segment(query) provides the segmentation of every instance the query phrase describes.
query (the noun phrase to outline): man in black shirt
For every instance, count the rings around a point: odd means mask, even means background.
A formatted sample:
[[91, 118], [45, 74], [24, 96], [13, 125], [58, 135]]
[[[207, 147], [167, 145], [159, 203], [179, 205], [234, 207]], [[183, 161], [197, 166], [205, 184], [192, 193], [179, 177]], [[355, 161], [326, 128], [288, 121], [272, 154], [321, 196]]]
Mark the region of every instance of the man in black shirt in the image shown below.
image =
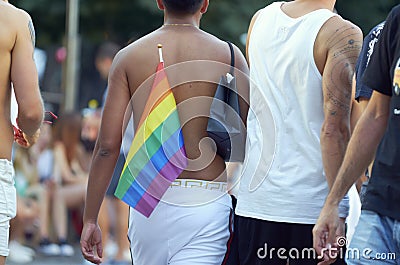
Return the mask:
[[[351, 131], [353, 131], [355, 127], [362, 114], [365, 110], [374, 90], [367, 86], [362, 79], [365, 71], [369, 63], [375, 47], [379, 37], [384, 27], [385, 22], [381, 22], [372, 29], [364, 39], [362, 49], [358, 58], [356, 66], [355, 73], [353, 81], [354, 98], [352, 103], [351, 118]], [[358, 190], [360, 194], [360, 198], [362, 203], [364, 196], [365, 192], [371, 172], [372, 164], [368, 167], [368, 171], [360, 177], [356, 184]]]
[[353, 239], [349, 248], [347, 260], [348, 264], [399, 264], [400, 252], [400, 87], [400, 5], [397, 5], [390, 13], [366, 72], [363, 80], [366, 85], [374, 89], [373, 95], [367, 108], [357, 125], [352, 138], [349, 143], [345, 157], [333, 187], [326, 201], [318, 221], [314, 228], [314, 246], [319, 254], [324, 255], [335, 254], [337, 246], [343, 246], [342, 241], [335, 238], [335, 232], [339, 222], [338, 213], [338, 204], [343, 196], [362, 173], [372, 160], [376, 150], [376, 157], [369, 185], [367, 189], [360, 219]]
[[368, 100], [372, 97], [373, 90], [364, 83], [362, 79], [365, 71], [370, 61], [380, 35], [384, 27], [385, 22], [381, 22], [372, 29], [364, 39], [363, 46], [359, 57], [357, 61], [355, 76], [356, 80], [357, 80], [356, 87], [355, 99], [358, 101], [362, 100], [363, 98]]

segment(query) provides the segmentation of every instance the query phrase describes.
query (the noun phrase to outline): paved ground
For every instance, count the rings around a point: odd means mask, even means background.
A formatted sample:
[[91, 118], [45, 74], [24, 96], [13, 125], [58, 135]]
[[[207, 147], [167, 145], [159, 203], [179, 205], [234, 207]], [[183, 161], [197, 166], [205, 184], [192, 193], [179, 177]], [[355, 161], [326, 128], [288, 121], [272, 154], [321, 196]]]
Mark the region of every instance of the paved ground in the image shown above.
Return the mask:
[[[89, 262], [84, 260], [81, 254], [79, 245], [77, 242], [74, 246], [75, 251], [75, 255], [72, 257], [54, 257], [44, 256], [37, 253], [33, 262], [25, 263], [17, 263], [9, 261], [6, 262], [6, 265], [20, 265], [24, 264], [29, 265], [93, 265], [93, 264]], [[128, 263], [123, 263], [126, 264], [130, 264], [130, 262], [126, 262]], [[104, 264], [110, 265], [110, 263], [106, 263]]]
[[[50, 257], [42, 256], [39, 254], [37, 254], [33, 262], [30, 262], [29, 265], [88, 265], [92, 263], [86, 263], [81, 255], [78, 245], [76, 245], [75, 247], [74, 245], [75, 251], [75, 255], [72, 257]], [[8, 261], [7, 261], [6, 265], [21, 265], [21, 263], [15, 263]], [[24, 263], [27, 264], [29, 263]]]
[[[74, 257], [73, 258], [59, 257], [36, 257], [34, 261], [28, 264], [31, 265], [72, 265], [91, 264], [89, 263], [84, 263], [83, 259], [78, 258]], [[21, 263], [19, 263], [7, 262], [6, 265], [21, 265]]]

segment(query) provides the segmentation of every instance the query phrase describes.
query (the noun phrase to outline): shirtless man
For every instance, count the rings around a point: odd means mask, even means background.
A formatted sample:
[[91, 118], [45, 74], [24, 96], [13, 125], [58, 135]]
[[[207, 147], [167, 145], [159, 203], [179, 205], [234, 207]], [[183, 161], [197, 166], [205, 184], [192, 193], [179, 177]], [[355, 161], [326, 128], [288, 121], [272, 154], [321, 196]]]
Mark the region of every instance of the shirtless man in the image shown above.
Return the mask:
[[[157, 0], [158, 7], [164, 11], [164, 25], [155, 31], [133, 43], [116, 55], [109, 79], [109, 92], [104, 109], [99, 138], [95, 148], [89, 180], [83, 230], [81, 240], [81, 250], [86, 259], [97, 264], [101, 263], [102, 251], [101, 233], [97, 221], [99, 209], [112, 174], [120, 149], [124, 114], [131, 97], [135, 127], [140, 119], [150, 90], [152, 78], [159, 60], [157, 45], [162, 43], [166, 70], [178, 107], [189, 165], [178, 178], [181, 184], [169, 188], [162, 200], [148, 219], [131, 209], [129, 221], [129, 233], [133, 264], [211, 264], [221, 264], [225, 254], [229, 237], [229, 224], [231, 209], [231, 200], [221, 185], [220, 191], [212, 191], [207, 189], [209, 181], [226, 182], [225, 163], [221, 157], [214, 152], [206, 131], [211, 100], [215, 93], [220, 76], [228, 72], [231, 59], [229, 46], [223, 41], [199, 29], [201, 16], [207, 11], [209, 0]], [[239, 93], [246, 98], [248, 87], [248, 80], [240, 75], [241, 70], [244, 74], [248, 71], [246, 61], [239, 49], [234, 47], [236, 63]], [[240, 100], [242, 118], [245, 122], [247, 112], [245, 101]], [[190, 188], [189, 181], [196, 183], [204, 188]], [[191, 207], [181, 207], [182, 203]], [[209, 101], [203, 101], [205, 96]], [[142, 85], [147, 79], [151, 80]]]
[[[0, 265], [5, 264], [5, 260], [8, 255], [8, 246], [9, 224], [10, 219], [14, 217], [16, 213], [16, 194], [14, 186], [14, 173], [11, 161], [12, 146], [14, 141], [23, 146], [28, 147], [33, 144], [37, 140], [39, 133], [39, 128], [43, 119], [43, 106], [38, 84], [38, 76], [33, 57], [35, 41], [35, 35], [32, 22], [28, 14], [3, 0], [0, 4], [0, 104], [0, 184], [1, 191], [0, 206]], [[10, 116], [11, 94], [11, 84], [13, 85], [18, 105], [18, 117], [17, 119], [20, 130], [14, 138], [13, 128], [11, 122]]]

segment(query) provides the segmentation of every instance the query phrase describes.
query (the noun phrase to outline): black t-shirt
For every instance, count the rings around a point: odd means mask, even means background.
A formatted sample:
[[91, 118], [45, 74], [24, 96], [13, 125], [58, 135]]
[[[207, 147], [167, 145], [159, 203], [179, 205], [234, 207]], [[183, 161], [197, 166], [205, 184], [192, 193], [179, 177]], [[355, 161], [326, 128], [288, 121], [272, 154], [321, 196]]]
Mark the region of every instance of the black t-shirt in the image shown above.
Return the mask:
[[356, 90], [355, 99], [358, 101], [360, 97], [367, 98], [365, 99], [370, 99], [372, 95], [373, 90], [371, 88], [364, 84], [362, 78], [367, 67], [374, 50], [375, 46], [382, 31], [384, 27], [385, 22], [382, 22], [373, 28], [369, 33], [364, 39], [362, 49], [360, 53], [359, 57], [357, 61], [355, 73], [356, 83]]
[[391, 97], [390, 108], [390, 115], [387, 129], [377, 151], [371, 178], [366, 193], [363, 209], [370, 210], [400, 221], [400, 5], [397, 5], [390, 13], [369, 64], [364, 75], [364, 81], [366, 85], [383, 94]]

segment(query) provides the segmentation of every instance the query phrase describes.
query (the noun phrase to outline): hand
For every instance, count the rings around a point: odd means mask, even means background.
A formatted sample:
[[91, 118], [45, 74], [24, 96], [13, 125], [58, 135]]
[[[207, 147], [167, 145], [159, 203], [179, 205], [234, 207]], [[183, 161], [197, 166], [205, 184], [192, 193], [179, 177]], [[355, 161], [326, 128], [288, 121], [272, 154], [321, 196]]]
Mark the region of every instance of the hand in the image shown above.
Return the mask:
[[323, 254], [324, 254], [321, 262], [320, 262], [316, 265], [325, 265], [334, 263], [337, 259], [338, 258], [344, 258], [345, 254], [343, 251], [347, 243], [347, 241], [345, 231], [346, 226], [345, 223], [346, 219], [344, 218], [339, 218], [338, 228], [337, 228], [336, 232], [335, 243], [331, 244], [329, 243], [325, 246], [325, 250]]
[[35, 133], [34, 135], [30, 136], [29, 136], [24, 133], [23, 134], [24, 138], [28, 144], [28, 148], [29, 147], [35, 144], [39, 138], [40, 134], [40, 129], [38, 129]]
[[15, 126], [13, 126], [14, 134], [14, 141], [18, 144], [23, 147], [27, 147], [28, 144], [25, 139], [23, 135], [23, 134], [22, 130], [21, 130]]
[[29, 148], [30, 147], [37, 142], [38, 139], [40, 135], [40, 129], [37, 130], [34, 135], [30, 136], [29, 136], [22, 132], [22, 130], [14, 126], [13, 125], [14, 133], [14, 139], [16, 143], [25, 148]]
[[103, 251], [102, 244], [101, 231], [99, 225], [95, 223], [85, 222], [84, 225], [81, 236], [80, 245], [81, 243], [81, 251], [85, 259], [95, 264], [99, 264], [102, 263]]
[[319, 257], [322, 257], [322, 261], [317, 265], [331, 264], [335, 261], [339, 250], [337, 243], [337, 236], [344, 236], [344, 219], [340, 220], [338, 216], [338, 206], [333, 206], [325, 204], [321, 212], [316, 224], [313, 229], [313, 245]]

